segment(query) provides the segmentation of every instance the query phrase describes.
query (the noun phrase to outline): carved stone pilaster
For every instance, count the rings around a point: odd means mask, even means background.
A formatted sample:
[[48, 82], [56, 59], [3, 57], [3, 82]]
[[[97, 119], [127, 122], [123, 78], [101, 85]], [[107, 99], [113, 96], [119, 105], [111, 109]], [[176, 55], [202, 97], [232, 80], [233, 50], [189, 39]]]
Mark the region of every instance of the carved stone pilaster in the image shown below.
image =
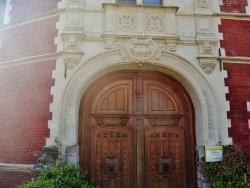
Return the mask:
[[161, 58], [162, 48], [154, 41], [150, 39], [144, 39], [146, 40], [140, 39], [131, 39], [126, 42], [123, 43], [120, 48], [121, 55], [123, 59], [123, 61], [129, 61], [134, 62], [140, 64], [148, 63], [154, 60], [158, 60]]

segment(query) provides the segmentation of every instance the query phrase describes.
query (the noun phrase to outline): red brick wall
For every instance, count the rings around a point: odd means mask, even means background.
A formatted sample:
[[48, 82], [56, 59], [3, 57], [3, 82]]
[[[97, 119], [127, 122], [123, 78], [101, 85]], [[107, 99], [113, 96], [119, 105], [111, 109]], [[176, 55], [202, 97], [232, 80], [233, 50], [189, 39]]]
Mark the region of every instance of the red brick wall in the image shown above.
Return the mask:
[[0, 145], [0, 163], [9, 163], [32, 164], [36, 163], [37, 157], [45, 143], [45, 138], [49, 136], [48, 124], [48, 120], [50, 120], [52, 115], [49, 111], [49, 105], [53, 100], [50, 94], [51, 86], [54, 86], [54, 79], [52, 79], [52, 72], [55, 68], [55, 60], [49, 60], [51, 61], [33, 63], [0, 69], [0, 125], [0, 136], [1, 140]]
[[0, 187], [3, 188], [15, 188], [19, 185], [20, 185], [26, 182], [32, 180], [30, 179], [34, 177], [34, 175], [30, 173], [18, 172], [0, 172]]
[[230, 110], [228, 113], [228, 119], [231, 119], [231, 128], [229, 128], [229, 135], [233, 140], [233, 144], [239, 148], [247, 153], [250, 158], [250, 130], [248, 124], [248, 119], [250, 119], [250, 115], [247, 111], [247, 102], [250, 101], [250, 64], [233, 64], [225, 63], [224, 68], [228, 73], [228, 78], [225, 79], [225, 85], [229, 87], [229, 92], [230, 93], [226, 94], [226, 98], [230, 103]]
[[57, 35], [56, 24], [59, 18], [58, 17], [54, 17], [43, 20], [23, 25], [2, 30], [0, 30], [0, 39], [2, 42], [2, 47], [0, 51], [0, 62], [22, 58], [31, 56], [35, 56], [40, 55], [56, 52], [56, 46], [54, 43], [54, 39]]
[[221, 20], [221, 24], [219, 27], [219, 31], [224, 34], [223, 35], [223, 39], [220, 43], [221, 47], [225, 49], [226, 55], [227, 56], [238, 56], [249, 57], [250, 55], [250, 28], [250, 21], [244, 20], [239, 20], [223, 19]]
[[10, 22], [14, 22], [22, 20], [29, 19], [33, 17], [38, 16], [45, 13], [57, 10], [57, 5], [60, 0], [11, 0], [12, 9], [10, 12], [10, 18], [11, 18]]
[[246, 13], [246, 6], [248, 5], [247, 0], [221, 0], [223, 1], [223, 5], [220, 6], [221, 10], [221, 12], [232, 13]]

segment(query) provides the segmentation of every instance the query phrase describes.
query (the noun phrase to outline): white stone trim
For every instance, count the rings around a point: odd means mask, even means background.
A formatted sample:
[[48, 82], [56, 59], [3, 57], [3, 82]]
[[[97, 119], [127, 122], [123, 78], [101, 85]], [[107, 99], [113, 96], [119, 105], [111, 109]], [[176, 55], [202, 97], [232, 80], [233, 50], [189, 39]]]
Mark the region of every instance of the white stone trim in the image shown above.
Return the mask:
[[[250, 102], [247, 102], [247, 110], [250, 114]], [[248, 120], [249, 130], [250, 128], [250, 119], [248, 119]]]
[[3, 25], [10, 23], [10, 15], [9, 14], [12, 9], [11, 0], [7, 0], [6, 3], [5, 13], [4, 16]]
[[246, 6], [246, 14], [250, 15], [250, 0], [247, 0], [248, 4], [248, 6]]
[[[222, 144], [225, 145], [233, 144], [232, 143], [232, 138], [227, 135], [223, 134], [221, 134], [220, 137], [221, 140], [223, 140]], [[229, 133], [228, 132], [228, 128], [232, 127], [231, 126], [231, 119], [227, 119], [227, 124], [222, 124], [220, 127], [220, 132], [226, 133], [225, 132]], [[230, 111], [230, 102], [225, 99], [224, 102], [225, 100], [222, 110], [225, 116], [227, 116], [227, 113], [225, 113]], [[225, 87], [225, 82], [224, 85], [224, 91], [225, 95], [222, 97], [226, 98], [226, 94], [229, 93], [229, 89], [226, 85]], [[222, 74], [224, 78], [225, 81], [225, 78], [228, 78], [228, 72], [224, 70], [223, 69]]]
[[90, 84], [100, 76], [114, 71], [126, 69], [133, 69], [137, 68], [151, 70], [157, 70], [165, 73], [177, 79], [187, 90], [193, 102], [195, 110], [196, 137], [197, 145], [213, 145], [219, 142], [218, 117], [218, 105], [212, 89], [207, 81], [191, 63], [179, 56], [168, 53], [163, 53], [161, 60], [155, 62], [150, 65], [141, 67], [133, 63], [125, 63], [120, 61], [121, 59], [120, 54], [118, 50], [114, 50], [100, 54], [90, 59], [86, 62], [81, 62], [81, 64], [78, 68], [65, 82], [66, 86], [64, 88], [62, 83], [57, 85], [55, 90], [52, 92], [59, 91], [57, 93], [61, 91], [63, 95], [55, 97], [52, 105], [53, 119], [51, 120], [49, 125], [50, 129], [50, 137], [47, 141], [47, 145], [58, 142], [62, 144], [63, 148], [68, 146], [77, 145], [78, 143], [78, 120], [80, 100]]

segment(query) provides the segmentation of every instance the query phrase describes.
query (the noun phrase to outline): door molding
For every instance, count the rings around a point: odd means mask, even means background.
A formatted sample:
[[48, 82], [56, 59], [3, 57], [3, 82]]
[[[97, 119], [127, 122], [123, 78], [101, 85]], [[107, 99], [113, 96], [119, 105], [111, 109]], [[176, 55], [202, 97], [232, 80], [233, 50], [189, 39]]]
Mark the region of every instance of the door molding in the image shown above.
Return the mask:
[[50, 127], [50, 131], [51, 139], [58, 139], [62, 144], [63, 148], [78, 144], [78, 125], [79, 107], [81, 99], [84, 93], [94, 80], [105, 74], [115, 71], [129, 69], [134, 69], [153, 70], [162, 72], [172, 77], [182, 84], [187, 91], [193, 103], [195, 111], [196, 133], [196, 139], [197, 145], [215, 144], [219, 141], [218, 122], [218, 106], [217, 101], [211, 87], [199, 70], [193, 66], [190, 62], [179, 56], [169, 53], [162, 53], [161, 60], [145, 66], [139, 66], [133, 63], [127, 63], [121, 62], [120, 51], [114, 50], [94, 57], [85, 62], [82, 62], [81, 66], [66, 80], [67, 84], [63, 92], [62, 100], [60, 102], [59, 100], [61, 108], [53, 111], [53, 118], [51, 124], [59, 126]]

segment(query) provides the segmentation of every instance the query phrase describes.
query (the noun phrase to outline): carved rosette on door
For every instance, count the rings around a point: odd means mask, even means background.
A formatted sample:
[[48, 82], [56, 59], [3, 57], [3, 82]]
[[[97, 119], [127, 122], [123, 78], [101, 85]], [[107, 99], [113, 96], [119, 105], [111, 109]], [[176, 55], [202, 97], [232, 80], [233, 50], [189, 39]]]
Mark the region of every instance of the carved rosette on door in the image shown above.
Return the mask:
[[193, 154], [188, 155], [189, 152], [194, 152], [192, 121], [192, 105], [185, 91], [180, 84], [173, 79], [165, 75], [158, 72], [139, 71], [123, 71], [125, 72], [111, 73], [101, 78], [94, 83], [82, 98], [80, 110], [80, 125], [81, 163], [81, 167], [88, 172], [90, 181], [93, 185], [105, 188], [159, 188], [163, 187], [172, 188], [191, 188], [193, 185], [195, 171], [191, 169], [195, 162]]

